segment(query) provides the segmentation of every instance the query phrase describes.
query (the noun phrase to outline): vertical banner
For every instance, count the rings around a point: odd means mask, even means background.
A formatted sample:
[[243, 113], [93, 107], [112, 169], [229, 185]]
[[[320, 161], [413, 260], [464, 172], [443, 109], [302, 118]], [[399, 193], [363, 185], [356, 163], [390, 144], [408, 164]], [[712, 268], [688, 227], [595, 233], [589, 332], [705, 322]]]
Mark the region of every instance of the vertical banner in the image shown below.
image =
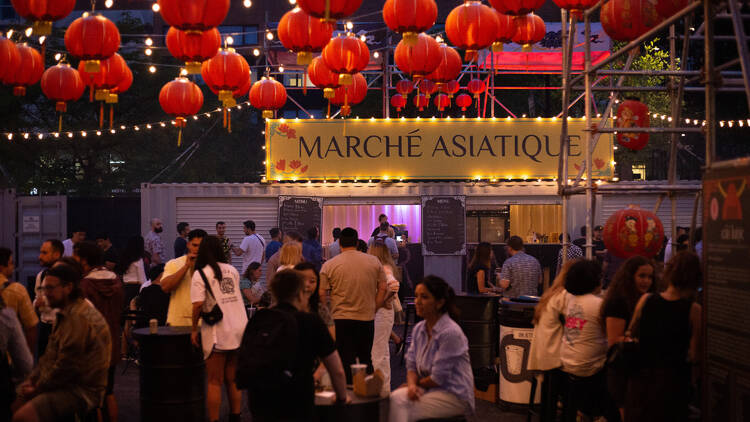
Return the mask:
[[703, 261], [705, 269], [704, 292], [705, 355], [703, 383], [704, 387], [704, 421], [738, 422], [750, 420], [750, 318], [747, 307], [750, 302], [750, 159], [735, 160], [731, 165], [721, 164], [721, 169], [708, 171], [704, 176], [704, 188]]
[[422, 239], [423, 255], [466, 255], [465, 196], [422, 196]]

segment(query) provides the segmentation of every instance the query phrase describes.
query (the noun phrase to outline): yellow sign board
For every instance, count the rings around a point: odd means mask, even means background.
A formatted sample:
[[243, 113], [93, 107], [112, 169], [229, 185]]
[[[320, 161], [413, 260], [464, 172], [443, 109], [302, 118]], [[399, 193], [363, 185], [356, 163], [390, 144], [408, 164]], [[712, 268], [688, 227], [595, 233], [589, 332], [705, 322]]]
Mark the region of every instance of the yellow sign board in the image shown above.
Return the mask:
[[[266, 124], [266, 176], [268, 180], [326, 180], [472, 179], [498, 179], [557, 178], [562, 120], [555, 119], [428, 119], [268, 120]], [[571, 178], [577, 174], [584, 160], [585, 121], [577, 118], [568, 120], [568, 131], [570, 138], [569, 157], [569, 171]], [[613, 177], [613, 136], [602, 134], [593, 154], [593, 177], [600, 179]]]

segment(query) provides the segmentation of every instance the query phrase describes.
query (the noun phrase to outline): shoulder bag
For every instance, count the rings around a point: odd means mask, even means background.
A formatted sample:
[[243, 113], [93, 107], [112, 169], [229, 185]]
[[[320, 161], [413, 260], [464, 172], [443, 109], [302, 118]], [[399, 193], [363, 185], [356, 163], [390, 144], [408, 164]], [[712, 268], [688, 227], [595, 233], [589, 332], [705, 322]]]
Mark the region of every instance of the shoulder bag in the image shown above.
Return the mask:
[[638, 306], [635, 310], [625, 334], [625, 339], [609, 348], [607, 355], [607, 366], [609, 370], [624, 378], [638, 369], [639, 365], [640, 350], [638, 330], [642, 313], [642, 308], [649, 299], [651, 295], [649, 295], [644, 301], [642, 306]]
[[[201, 311], [200, 316], [205, 324], [211, 325], [215, 325], [223, 319], [223, 313], [217, 302], [212, 309], [208, 312]], [[207, 279], [202, 269], [197, 270], [204, 282], [207, 292], [213, 297], [216, 303], [216, 299], [212, 291], [210, 284]]]

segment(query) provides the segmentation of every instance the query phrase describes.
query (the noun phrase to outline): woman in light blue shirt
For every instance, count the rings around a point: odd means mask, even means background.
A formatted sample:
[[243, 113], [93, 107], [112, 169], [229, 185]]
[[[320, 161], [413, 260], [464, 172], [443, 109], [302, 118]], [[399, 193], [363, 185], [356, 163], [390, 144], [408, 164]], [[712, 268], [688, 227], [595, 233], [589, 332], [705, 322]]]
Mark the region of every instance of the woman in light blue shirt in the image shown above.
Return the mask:
[[473, 375], [468, 352], [468, 342], [460, 327], [451, 318], [451, 314], [455, 310], [453, 289], [441, 278], [434, 276], [427, 276], [416, 287], [415, 307], [417, 314], [424, 319], [416, 325], [412, 334], [413, 341], [408, 350], [406, 359], [407, 373], [407, 384], [392, 392], [390, 400], [390, 422], [409, 422], [423, 419], [451, 417], [473, 412], [475, 404]]

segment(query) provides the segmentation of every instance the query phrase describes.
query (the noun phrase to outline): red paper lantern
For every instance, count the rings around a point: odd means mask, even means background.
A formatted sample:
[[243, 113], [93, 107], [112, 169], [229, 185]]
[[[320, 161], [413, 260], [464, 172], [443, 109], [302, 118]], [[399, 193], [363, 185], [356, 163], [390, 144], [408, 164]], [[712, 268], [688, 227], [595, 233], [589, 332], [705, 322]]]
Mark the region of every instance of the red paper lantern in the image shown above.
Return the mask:
[[454, 81], [460, 74], [462, 66], [461, 58], [458, 52], [454, 49], [444, 44], [440, 44], [439, 48], [439, 52], [441, 60], [439, 66], [425, 78], [437, 82], [439, 91], [443, 89], [443, 85], [451, 81]]
[[464, 59], [468, 61], [477, 59], [477, 51], [489, 47], [495, 40], [497, 32], [498, 21], [495, 11], [478, 1], [470, 1], [458, 6], [451, 11], [446, 19], [445, 28], [447, 36], [453, 45], [466, 51]]
[[165, 112], [175, 117], [176, 122], [176, 126], [180, 128], [178, 139], [178, 147], [181, 143], [182, 131], [186, 124], [186, 117], [193, 115], [199, 112], [203, 104], [204, 99], [200, 88], [194, 83], [183, 77], [179, 77], [174, 80], [164, 85], [161, 90], [159, 96], [159, 101], [162, 108]]
[[448, 96], [449, 95], [443, 94], [441, 93], [436, 96], [434, 102], [435, 105], [441, 113], [445, 108], [450, 107], [451, 102]]
[[419, 80], [437, 69], [441, 63], [442, 57], [440, 49], [440, 44], [432, 37], [425, 34], [419, 33], [415, 45], [408, 45], [405, 40], [401, 40], [396, 47], [394, 54], [394, 59], [395, 63], [400, 70], [406, 74], [411, 76], [413, 80]]
[[509, 15], [518, 16], [525, 15], [538, 9], [544, 5], [545, 0], [488, 0], [492, 7], [501, 13]]
[[370, 58], [370, 53], [366, 43], [350, 33], [343, 37], [339, 36], [334, 38], [323, 48], [322, 57], [327, 67], [332, 71], [339, 74], [339, 83], [342, 85], [349, 85], [353, 83], [353, 74], [363, 71], [368, 65]]
[[656, 0], [655, 7], [658, 13], [661, 17], [666, 18], [670, 17], [688, 5], [688, 0]]
[[473, 101], [471, 97], [467, 94], [463, 93], [457, 96], [455, 101], [457, 106], [461, 107], [461, 111], [466, 111], [466, 108], [470, 107]]
[[330, 40], [333, 33], [333, 24], [325, 22], [311, 16], [301, 9], [297, 7], [283, 15], [279, 23], [278, 30], [278, 35], [279, 39], [285, 48], [297, 53], [297, 65], [306, 65], [310, 63], [313, 57], [312, 53], [321, 51]]
[[361, 73], [358, 73], [353, 76], [353, 84], [341, 86], [335, 90], [335, 96], [330, 102], [335, 105], [342, 105], [341, 110], [341, 116], [348, 116], [351, 111], [351, 105], [361, 103], [365, 98], [367, 94], [367, 82], [365, 78]]
[[339, 81], [339, 74], [331, 71], [326, 65], [322, 58], [323, 57], [314, 57], [308, 67], [307, 72], [312, 83], [317, 87], [324, 90], [324, 98], [330, 99], [334, 97], [335, 93], [334, 90], [340, 86]]
[[643, 149], [647, 145], [649, 138], [649, 133], [643, 132], [629, 133], [625, 130], [632, 127], [645, 128], [650, 126], [649, 111], [648, 107], [641, 102], [635, 99], [627, 99], [618, 106], [616, 125], [617, 129], [622, 127], [623, 131], [618, 131], [617, 136], [618, 143], [624, 147], [636, 151]]
[[432, 94], [437, 91], [437, 86], [432, 80], [424, 79], [419, 82], [418, 89], [420, 93], [425, 95], [426, 99], [429, 100]]
[[250, 69], [248, 64], [244, 57], [237, 53], [231, 48], [221, 49], [217, 55], [210, 59], [203, 62], [201, 72], [203, 79], [211, 89], [218, 92], [218, 96], [225, 106], [233, 106], [230, 104], [234, 101], [232, 93], [242, 87], [250, 77]]
[[101, 92], [96, 92], [95, 99], [98, 100], [106, 100], [109, 91], [117, 87], [122, 79], [126, 77], [126, 74], [129, 69], [124, 59], [119, 54], [115, 53], [113, 56], [101, 63], [102, 72], [105, 76]]
[[229, 10], [230, 6], [230, 0], [156, 0], [160, 7], [160, 13], [162, 18], [167, 24], [183, 31], [198, 32], [206, 31], [221, 25]]
[[47, 69], [42, 75], [40, 85], [44, 95], [51, 100], [56, 101], [56, 110], [62, 113], [67, 111], [66, 102], [79, 100], [85, 89], [85, 86], [79, 75], [78, 71], [72, 68], [66, 63], [61, 63]]
[[425, 107], [429, 106], [429, 99], [423, 94], [419, 94], [414, 97], [413, 102], [416, 107], [418, 107], [419, 111], [423, 111]]
[[401, 34], [404, 42], [408, 45], [412, 45], [416, 44], [418, 34], [426, 31], [434, 25], [437, 18], [438, 10], [437, 5], [434, 0], [386, 0], [383, 9], [383, 19], [387, 26], [393, 31]]
[[412, 81], [403, 79], [405, 80], [399, 80], [396, 84], [396, 91], [403, 96], [406, 97], [411, 93], [414, 88], [414, 84]]
[[362, 0], [298, 0], [297, 5], [308, 14], [326, 21], [327, 22], [334, 22], [337, 20], [345, 18], [355, 13], [362, 3]]
[[125, 71], [122, 77], [116, 86], [110, 89], [109, 93], [107, 97], [106, 102], [110, 104], [117, 103], [119, 102], [118, 94], [126, 92], [132, 86], [133, 80], [133, 76], [132, 72], [129, 67], [125, 66]]
[[480, 94], [484, 93], [486, 86], [483, 80], [477, 79], [471, 79], [467, 85], [467, 90], [474, 95], [475, 98], [478, 98]]
[[496, 11], [496, 16], [498, 20], [498, 29], [495, 41], [492, 45], [492, 52], [503, 52], [503, 44], [511, 43], [514, 35], [517, 29], [513, 16], [501, 13]]
[[607, 221], [603, 230], [603, 238], [606, 248], [615, 255], [625, 259], [635, 256], [653, 257], [659, 253], [663, 246], [664, 234], [663, 226], [660, 220], [654, 213], [632, 206], [616, 212]]
[[186, 63], [186, 69], [189, 74], [201, 74], [201, 63], [215, 56], [218, 52], [221, 46], [221, 35], [217, 28], [213, 28], [199, 33], [183, 31], [172, 26], [167, 33], [166, 40], [167, 47], [171, 54], [178, 60]]
[[51, 34], [53, 22], [61, 19], [69, 15], [73, 10], [75, 6], [75, 0], [10, 0], [18, 15], [28, 20], [33, 22], [33, 34], [39, 36], [45, 36]]
[[453, 98], [454, 94], [458, 92], [460, 88], [460, 84], [455, 80], [451, 80], [453, 81], [448, 81], [443, 87], [442, 92], [447, 93], [449, 98]]
[[15, 43], [8, 39], [0, 35], [0, 82], [8, 75], [14, 72], [17, 67], [20, 63], [20, 54]]
[[119, 31], [114, 23], [108, 19], [100, 15], [90, 15], [84, 12], [84, 15], [72, 22], [65, 32], [64, 40], [66, 48], [73, 57], [85, 61], [85, 70], [89, 72], [98, 72], [100, 67], [100, 61], [109, 58], [119, 49], [120, 43], [120, 35]]
[[512, 38], [512, 41], [523, 46], [521, 51], [528, 52], [532, 51], [532, 45], [541, 41], [544, 37], [546, 33], [546, 29], [545, 24], [541, 17], [532, 13], [528, 14], [528, 15], [516, 17], [514, 20], [516, 30]]
[[649, 30], [657, 24], [660, 18], [653, 4], [650, 0], [608, 0], [602, 7], [600, 13], [600, 18], [602, 26], [606, 33], [613, 39], [619, 41], [632, 41]]
[[275, 110], [280, 109], [286, 103], [287, 95], [286, 90], [281, 83], [272, 78], [264, 76], [262, 79], [254, 83], [250, 89], [249, 98], [252, 105], [256, 108], [262, 110], [262, 116], [265, 118], [272, 118]]
[[394, 94], [390, 99], [390, 103], [392, 107], [396, 108], [397, 112], [400, 112], [406, 105], [407, 101], [405, 97], [404, 97], [400, 94]]
[[13, 96], [24, 96], [26, 93], [26, 88], [39, 82], [44, 70], [43, 58], [39, 52], [33, 48], [25, 44], [20, 44], [16, 46], [19, 54], [19, 64], [4, 76], [3, 83], [9, 86], [13, 87]]
[[596, 4], [598, 0], [553, 0], [555, 4], [559, 7], [563, 9], [569, 10], [577, 19], [582, 19], [584, 11], [590, 8]]
[[106, 74], [106, 68], [100, 66], [99, 70], [95, 72], [90, 72], [86, 71], [86, 61], [79, 61], [78, 71], [80, 76], [85, 85], [89, 87], [90, 96], [89, 97], [90, 102], [94, 102], [95, 93], [103, 89], [105, 84]]

